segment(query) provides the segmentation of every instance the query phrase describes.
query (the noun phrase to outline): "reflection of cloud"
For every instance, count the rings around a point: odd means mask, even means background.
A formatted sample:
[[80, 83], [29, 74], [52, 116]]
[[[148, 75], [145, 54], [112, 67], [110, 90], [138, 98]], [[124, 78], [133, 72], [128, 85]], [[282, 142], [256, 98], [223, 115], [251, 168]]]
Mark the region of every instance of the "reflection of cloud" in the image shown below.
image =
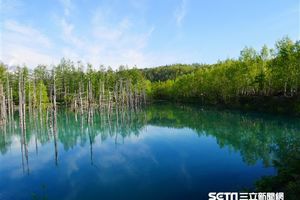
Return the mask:
[[153, 161], [153, 163], [157, 164], [157, 162], [153, 155], [149, 146], [143, 142], [143, 138], [137, 144], [137, 140], [132, 140], [127, 137], [124, 145], [115, 146], [113, 137], [108, 139], [101, 143], [97, 142], [93, 144], [93, 156], [94, 164], [92, 167], [88, 161], [90, 158], [90, 147], [87, 143], [84, 148], [75, 147], [74, 152], [70, 152], [70, 156], [64, 159], [64, 168], [66, 168], [68, 172], [68, 177], [62, 177], [62, 181], [68, 180], [70, 188], [63, 199], [72, 199], [83, 192], [81, 191], [86, 187], [81, 187], [82, 178], [77, 177], [77, 173], [85, 177], [92, 175], [93, 176], [92, 180], [96, 180], [98, 185], [104, 185], [109, 186], [126, 180], [130, 177], [135, 179], [139, 177], [140, 167], [139, 162], [144, 163], [143, 159], [149, 159]]
[[[28, 143], [27, 145], [28, 151], [28, 161], [29, 173], [33, 172], [37, 174], [39, 170], [44, 170], [45, 166], [54, 165], [54, 157], [53, 142], [48, 142], [41, 147], [41, 145], [38, 141], [39, 155], [36, 155], [35, 143], [35, 139], [33, 136]], [[15, 169], [8, 175], [12, 179], [22, 178], [23, 174], [22, 168], [22, 164], [20, 167], [20, 164], [22, 159], [20, 138], [18, 137], [19, 138], [15, 140], [14, 145], [14, 146], [19, 148], [14, 148], [12, 152], [12, 153], [17, 156], [13, 157], [10, 154], [8, 160], [12, 160], [15, 162], [12, 162], [8, 161], [9, 168]], [[27, 166], [25, 158], [25, 152], [23, 152], [24, 154], [24, 163], [25, 171], [27, 171]], [[14, 161], [19, 160], [20, 162], [15, 163], [17, 162]]]
[[[82, 147], [76, 147], [76, 149], [72, 150], [69, 152], [67, 152], [73, 155], [71, 156], [66, 157], [66, 159], [62, 160], [64, 161], [62, 162], [67, 164], [67, 166], [63, 166], [67, 168], [67, 176], [69, 177], [74, 173], [78, 172], [78, 170], [80, 170], [79, 164], [78, 163], [82, 158], [89, 157], [88, 153], [89, 152], [84, 149], [82, 151]], [[71, 152], [74, 151], [76, 152]]]
[[[101, 152], [100, 160], [98, 160], [99, 164], [102, 168], [109, 168], [113, 166], [114, 165], [119, 165], [130, 166], [129, 162], [127, 161], [133, 158], [150, 158], [154, 163], [158, 163], [157, 162], [152, 153], [150, 147], [146, 144], [142, 142], [144, 141], [140, 138], [139, 142], [136, 140], [133, 141], [126, 138], [125, 144], [114, 147], [111, 147], [115, 145], [114, 144], [107, 142], [109, 143], [104, 143], [96, 150]], [[129, 168], [128, 171], [132, 171]], [[111, 148], [116, 148], [114, 149]]]
[[183, 163], [181, 166], [181, 172], [184, 177], [186, 181], [185, 182], [187, 187], [190, 187], [192, 182], [190, 181], [192, 181], [192, 177], [188, 170], [187, 169], [185, 164]]

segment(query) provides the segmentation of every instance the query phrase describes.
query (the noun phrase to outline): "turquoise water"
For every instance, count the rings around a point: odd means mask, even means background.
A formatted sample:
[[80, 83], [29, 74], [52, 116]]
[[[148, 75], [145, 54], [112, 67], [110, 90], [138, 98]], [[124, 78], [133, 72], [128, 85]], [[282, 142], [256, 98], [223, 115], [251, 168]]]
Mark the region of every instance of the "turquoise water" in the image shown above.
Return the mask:
[[86, 118], [68, 111], [59, 113], [56, 135], [45, 125], [44, 121], [27, 119], [27, 131], [22, 135], [18, 129], [18, 123], [0, 131], [0, 199], [173, 199], [207, 199], [208, 192], [254, 190], [254, 183], [263, 176], [270, 175], [276, 175], [276, 170], [272, 165], [272, 160], [280, 160], [284, 153], [289, 151], [290, 145], [298, 145], [300, 140], [299, 136], [300, 126], [299, 120], [274, 116], [225, 111], [189, 106], [164, 104], [150, 106], [137, 112], [114, 113], [110, 115], [95, 112], [92, 122], [88, 123]]

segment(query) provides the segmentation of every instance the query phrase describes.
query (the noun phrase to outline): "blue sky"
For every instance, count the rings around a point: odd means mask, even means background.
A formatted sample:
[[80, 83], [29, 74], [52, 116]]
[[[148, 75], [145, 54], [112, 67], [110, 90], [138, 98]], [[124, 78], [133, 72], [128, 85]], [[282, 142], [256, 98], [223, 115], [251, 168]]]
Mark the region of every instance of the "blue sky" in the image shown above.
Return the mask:
[[101, 64], [115, 68], [122, 64], [130, 66], [147, 67], [176, 63], [213, 63], [226, 58], [238, 57], [241, 49], [246, 46], [251, 46], [258, 49], [265, 44], [272, 48], [276, 41], [284, 36], [288, 36], [294, 40], [300, 40], [300, 0], [294, 0], [176, 0], [109, 0], [105, 1], [79, 0], [1, 0], [0, 17], [1, 34], [0, 39], [0, 60], [9, 65], [25, 64], [31, 67], [41, 64], [57, 64], [62, 57], [69, 58], [75, 61], [81, 60], [85, 63], [92, 63], [96, 68]]

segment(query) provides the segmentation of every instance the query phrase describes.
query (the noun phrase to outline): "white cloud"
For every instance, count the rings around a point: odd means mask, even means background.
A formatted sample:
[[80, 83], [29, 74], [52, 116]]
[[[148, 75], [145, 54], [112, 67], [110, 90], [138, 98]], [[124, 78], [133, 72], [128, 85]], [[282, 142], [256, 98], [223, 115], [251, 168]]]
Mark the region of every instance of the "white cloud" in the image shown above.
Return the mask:
[[11, 44], [8, 44], [3, 47], [5, 47], [5, 51], [3, 54], [3, 62], [8, 64], [9, 66], [16, 65], [25, 64], [30, 66], [28, 67], [35, 67], [40, 64], [47, 64], [54, 63], [58, 60], [47, 53], [43, 53], [33, 48], [29, 48], [24, 46]]
[[11, 34], [15, 34], [17, 36], [21, 36], [23, 39], [23, 41], [34, 38], [34, 39], [35, 40], [30, 42], [34, 42], [38, 43], [38, 44], [48, 48], [52, 45], [50, 41], [46, 36], [41, 33], [36, 29], [32, 28], [33, 27], [23, 25], [15, 21], [11, 20], [8, 20], [4, 22], [4, 26], [6, 30], [7, 31]]
[[61, 0], [61, 5], [64, 10], [64, 12], [54, 18], [59, 35], [51, 35], [51, 39], [39, 29], [19, 22], [15, 20], [5, 20], [1, 37], [0, 60], [10, 65], [17, 65], [26, 64], [33, 67], [39, 64], [56, 64], [62, 56], [76, 61], [80, 60], [84, 63], [89, 62], [96, 68], [101, 64], [108, 65], [115, 69], [122, 64], [132, 66], [144, 67], [152, 65], [153, 61], [153, 57], [146, 51], [147, 45], [155, 28], [136, 18], [132, 19], [128, 16], [116, 17], [113, 8], [101, 8], [95, 9], [93, 13], [84, 15], [88, 28], [84, 29], [78, 24], [73, 21], [75, 13], [73, 13], [75, 6], [71, 0]]
[[174, 14], [176, 22], [176, 24], [179, 28], [181, 26], [186, 15], [187, 9], [186, 10], [187, 0], [181, 0], [181, 2], [179, 6], [175, 11]]
[[[112, 22], [111, 18], [114, 13], [109, 9], [97, 8], [90, 18], [86, 20], [89, 25], [89, 29], [82, 31], [80, 37], [77, 33], [80, 27], [70, 23], [66, 15], [58, 19], [63, 41], [65, 44], [61, 53], [64, 57], [76, 60], [80, 60], [84, 62], [88, 62], [92, 64], [96, 67], [102, 64], [108, 65], [115, 69], [122, 64], [127, 64], [131, 66], [135, 65], [139, 66], [144, 65], [147, 61], [144, 51], [150, 37], [154, 29], [153, 27], [144, 27], [142, 31], [137, 28], [137, 24], [126, 16]], [[139, 31], [132, 31], [137, 30]]]
[[75, 35], [73, 29], [74, 31], [74, 25], [68, 22], [67, 21], [67, 20], [63, 18], [63, 19], [60, 20], [60, 24], [62, 32], [62, 37], [64, 41], [78, 48], [82, 47], [83, 45], [82, 39], [76, 36]]
[[64, 14], [65, 16], [69, 16], [72, 8], [73, 6], [72, 2], [70, 1], [72, 0], [60, 0], [60, 1], [62, 5], [64, 10]]
[[148, 43], [149, 38], [154, 30], [154, 27], [150, 27], [143, 31], [138, 33], [131, 31], [137, 27], [135, 23], [127, 18], [124, 18], [117, 23], [117, 24], [112, 26], [103, 22], [94, 23], [92, 26], [93, 28], [93, 35], [96, 42], [91, 46], [91, 49], [95, 49], [97, 45], [99, 46], [97, 54], [91, 54], [92, 60], [95, 60], [96, 58], [101, 59], [110, 65], [117, 67], [122, 64], [135, 65], [139, 66], [144, 65], [147, 60], [145, 53], [145, 49]]
[[24, 2], [20, 0], [1, 0], [0, 3], [0, 13], [2, 17], [5, 15], [19, 15], [22, 11], [22, 7], [24, 6]]
[[24, 25], [16, 21], [12, 20], [7, 20], [2, 24], [4, 24], [2, 32], [0, 56], [0, 60], [10, 65], [15, 65], [26, 64], [30, 66], [34, 66], [45, 63], [49, 64], [56, 61], [54, 55], [49, 53], [53, 46], [52, 42], [50, 40], [46, 35], [42, 33], [37, 29], [30, 26]]

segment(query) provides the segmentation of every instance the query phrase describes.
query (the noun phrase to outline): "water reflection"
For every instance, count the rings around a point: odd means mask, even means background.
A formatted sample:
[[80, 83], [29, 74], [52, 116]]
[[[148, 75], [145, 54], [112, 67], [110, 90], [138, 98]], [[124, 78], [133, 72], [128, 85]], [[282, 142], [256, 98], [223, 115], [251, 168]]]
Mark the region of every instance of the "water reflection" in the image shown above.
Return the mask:
[[216, 138], [218, 144], [222, 149], [225, 145], [234, 151], [240, 151], [244, 161], [248, 164], [255, 164], [258, 160], [262, 159], [265, 165], [269, 166], [272, 160], [277, 159], [285, 152], [289, 152], [293, 147], [296, 152], [300, 147], [300, 123], [299, 119], [288, 119], [281, 117], [263, 116], [256, 114], [244, 114], [236, 112], [220, 111], [189, 106], [168, 104], [166, 105], [154, 105], [150, 106], [146, 109], [133, 112], [128, 111], [123, 113], [115, 112], [109, 114], [107, 113], [100, 115], [98, 111], [94, 111], [93, 119], [89, 122], [87, 115], [79, 116], [75, 113], [68, 111], [59, 112], [58, 118], [57, 127], [50, 127], [46, 125], [46, 117], [39, 122], [30, 118], [27, 121], [27, 129], [23, 130], [18, 127], [17, 118], [15, 122], [8, 124], [6, 128], [1, 128], [0, 143], [0, 151], [3, 156], [6, 153], [12, 144], [13, 139], [17, 139], [21, 145], [21, 152], [24, 171], [29, 172], [28, 159], [28, 144], [34, 142], [36, 154], [38, 155], [40, 147], [52, 140], [54, 147], [55, 163], [58, 164], [59, 154], [57, 146], [58, 141], [63, 145], [65, 152], [79, 144], [83, 146], [88, 144], [90, 148], [91, 158], [91, 164], [93, 164], [93, 144], [99, 134], [99, 140], [104, 141], [108, 138], [114, 138], [115, 145], [124, 143], [124, 139], [133, 135], [138, 136], [147, 125], [159, 126], [173, 128], [188, 128], [192, 129], [200, 136], [212, 136]]
[[[78, 189], [83, 181], [95, 186], [90, 186], [94, 192], [99, 190], [96, 186], [101, 182], [102, 192], [115, 193], [107, 186], [113, 183], [124, 184], [136, 183], [142, 175], [144, 182], [140, 186], [143, 192], [147, 186], [153, 191], [158, 191], [163, 187], [156, 182], [166, 182], [165, 178], [161, 180], [165, 176], [169, 178], [179, 173], [183, 176], [172, 182], [167, 182], [170, 187], [175, 183], [171, 189], [181, 186], [184, 179], [186, 188], [174, 189], [182, 192], [183, 197], [187, 194], [198, 194], [199, 187], [206, 188], [200, 183], [209, 177], [197, 173], [193, 166], [202, 166], [203, 173], [223, 175], [224, 181], [220, 183], [219, 189], [226, 189], [227, 175], [235, 174], [238, 170], [256, 174], [257, 171], [240, 170], [240, 164], [234, 164], [231, 171], [222, 171], [224, 167], [228, 167], [227, 162], [236, 162], [222, 155], [225, 160], [212, 161], [213, 157], [221, 153], [210, 145], [216, 140], [219, 149], [226, 149], [240, 156], [245, 164], [253, 166], [262, 161], [264, 167], [272, 166], [274, 160], [281, 162], [291, 157], [296, 157], [300, 155], [300, 120], [257, 114], [248, 114], [195, 107], [194, 106], [166, 104], [167, 105], [152, 105], [143, 110], [106, 113], [95, 110], [92, 116], [78, 114], [67, 110], [59, 112], [57, 118], [57, 123], [50, 123], [46, 113], [41, 119], [28, 118], [25, 131], [19, 128], [17, 116], [14, 117], [16, 121], [2, 128], [0, 134], [0, 160], [15, 162], [15, 158], [20, 160], [23, 175], [38, 174], [41, 169], [50, 174], [55, 174], [45, 161], [51, 156], [52, 163], [72, 184], [76, 185], [77, 195], [81, 196], [84, 191]], [[0, 166], [0, 173], [8, 172], [17, 173], [10, 168], [10, 163]], [[68, 177], [81, 167], [79, 179]], [[199, 138], [207, 138], [201, 143], [195, 142], [194, 134]], [[212, 167], [206, 163], [220, 163], [219, 167]], [[48, 177], [50, 181], [49, 185], [53, 187], [54, 177]], [[207, 188], [202, 191], [208, 191], [212, 189], [210, 184], [206, 182]], [[178, 159], [179, 155], [188, 158], [184, 162]], [[98, 172], [86, 168], [86, 162]], [[145, 136], [149, 138], [146, 143], [140, 142]], [[232, 183], [232, 189], [243, 182]], [[79, 198], [75, 193], [70, 199]], [[65, 190], [73, 190], [68, 186], [64, 186]], [[0, 181], [0, 194], [1, 188], [5, 184]], [[35, 182], [30, 180], [35, 188], [37, 187]], [[20, 183], [13, 179], [12, 183], [16, 184]], [[88, 152], [88, 159], [85, 155], [83, 151]], [[239, 185], [239, 189], [248, 184]], [[152, 139], [159, 136], [159, 140]], [[11, 180], [8, 176], [4, 180]], [[95, 180], [90, 177], [95, 175]], [[117, 150], [112, 151], [112, 147]]]
[[79, 115], [71, 111], [66, 110], [60, 112], [56, 123], [49, 122], [48, 114], [46, 114], [37, 120], [33, 120], [33, 117], [28, 119], [26, 123], [27, 128], [23, 129], [18, 126], [18, 118], [13, 122], [4, 127], [1, 128], [0, 143], [0, 150], [2, 155], [5, 155], [8, 150], [13, 143], [13, 140], [17, 140], [21, 147], [22, 163], [23, 171], [29, 174], [28, 151], [28, 144], [34, 142], [36, 154], [37, 156], [39, 152], [39, 146], [42, 146], [52, 141], [54, 146], [55, 165], [59, 165], [58, 141], [63, 145], [65, 152], [79, 144], [82, 146], [89, 145], [90, 149], [90, 156], [91, 164], [93, 164], [93, 145], [98, 135], [100, 136], [99, 140], [104, 141], [108, 138], [114, 138], [115, 146], [124, 143], [124, 138], [129, 137], [132, 135], [138, 136], [140, 132], [147, 123], [147, 116], [145, 110], [137, 110], [133, 111], [129, 110], [125, 110], [121, 113], [116, 111], [108, 113], [102, 110], [101, 112], [96, 110], [92, 117], [88, 114], [84, 115]]
[[214, 136], [221, 148], [227, 146], [236, 151], [240, 151], [244, 159], [247, 164], [254, 164], [257, 160], [262, 159], [267, 167], [273, 159], [276, 159], [279, 150], [285, 152], [289, 151], [291, 146], [297, 147], [298, 151], [300, 147], [300, 120], [291, 118], [279, 117], [274, 117], [267, 115], [263, 116], [259, 114], [244, 114], [236, 112], [209, 110], [202, 110], [200, 111], [196, 108], [185, 106], [175, 109], [171, 108], [174, 107], [171, 105], [167, 106], [163, 106], [151, 108], [148, 112], [149, 118], [148, 123], [163, 126], [179, 128], [186, 127], [190, 128], [196, 131], [198, 135]]

